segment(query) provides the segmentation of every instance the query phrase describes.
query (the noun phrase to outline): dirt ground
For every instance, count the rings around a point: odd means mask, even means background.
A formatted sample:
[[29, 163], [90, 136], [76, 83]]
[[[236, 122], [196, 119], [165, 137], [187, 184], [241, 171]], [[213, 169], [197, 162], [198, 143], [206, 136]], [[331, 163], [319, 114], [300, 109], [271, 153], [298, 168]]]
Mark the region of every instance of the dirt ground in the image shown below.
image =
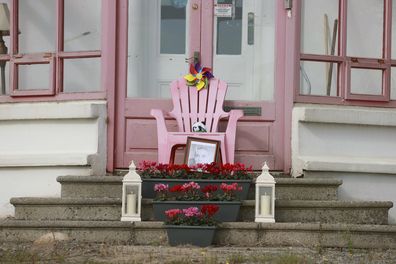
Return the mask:
[[344, 249], [301, 248], [293, 247], [272, 248], [216, 247], [201, 248], [185, 246], [181, 247], [153, 246], [140, 246], [97, 244], [85, 244], [69, 242], [65, 243], [58, 242], [47, 244], [4, 244], [0, 245], [0, 263], [87, 263], [91, 264], [98, 263], [159, 263], [170, 264], [193, 263], [206, 263], [211, 264], [222, 263], [227, 264], [250, 263], [275, 263], [277, 264], [318, 263], [396, 263], [396, 250], [378, 250]]

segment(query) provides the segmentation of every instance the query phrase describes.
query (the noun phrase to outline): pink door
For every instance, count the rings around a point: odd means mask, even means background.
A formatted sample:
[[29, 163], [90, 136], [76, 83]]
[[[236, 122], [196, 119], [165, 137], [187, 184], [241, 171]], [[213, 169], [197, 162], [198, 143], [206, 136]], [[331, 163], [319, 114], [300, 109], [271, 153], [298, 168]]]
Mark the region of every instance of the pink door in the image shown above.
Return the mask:
[[[192, 61], [193, 54], [199, 52], [202, 64], [213, 68], [214, 75], [228, 83], [229, 87], [224, 110], [235, 109], [244, 109], [245, 117], [238, 123], [235, 160], [259, 169], [265, 160], [273, 170], [289, 170], [289, 165], [284, 156], [284, 100], [282, 95], [283, 83], [276, 80], [282, 79], [280, 68], [276, 69], [279, 51], [275, 50], [277, 37], [280, 33], [277, 11], [281, 5], [275, 0], [262, 1], [258, 0], [219, 0], [215, 1], [193, 0], [122, 0], [118, 9], [119, 15], [118, 39], [116, 109], [114, 168], [126, 168], [131, 160], [157, 160], [157, 147], [156, 122], [149, 114], [151, 108], [161, 108], [169, 112], [172, 107], [169, 90], [169, 83], [173, 80], [179, 78], [188, 72], [188, 61]], [[168, 129], [176, 131], [176, 121], [168, 119]], [[182, 160], [182, 150], [179, 154], [179, 160]], [[220, 126], [225, 129], [225, 121]]]

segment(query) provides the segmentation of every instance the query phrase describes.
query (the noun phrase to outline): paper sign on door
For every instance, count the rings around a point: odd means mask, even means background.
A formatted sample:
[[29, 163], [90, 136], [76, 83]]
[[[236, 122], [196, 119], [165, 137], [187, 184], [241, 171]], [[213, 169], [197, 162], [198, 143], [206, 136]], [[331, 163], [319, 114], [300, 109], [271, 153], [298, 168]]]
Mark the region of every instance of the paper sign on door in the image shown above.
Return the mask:
[[215, 4], [214, 8], [214, 12], [215, 16], [220, 17], [232, 17], [233, 4]]

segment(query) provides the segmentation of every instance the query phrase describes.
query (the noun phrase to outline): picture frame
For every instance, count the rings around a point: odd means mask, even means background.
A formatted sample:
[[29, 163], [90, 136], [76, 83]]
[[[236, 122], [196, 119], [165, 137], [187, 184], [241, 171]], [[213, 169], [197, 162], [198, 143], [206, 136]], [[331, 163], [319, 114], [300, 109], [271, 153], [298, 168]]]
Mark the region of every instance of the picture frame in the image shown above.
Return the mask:
[[193, 166], [199, 164], [218, 162], [221, 160], [220, 149], [219, 151], [220, 145], [220, 141], [201, 138], [191, 137], [187, 137], [186, 150], [185, 152], [184, 163], [189, 166]]

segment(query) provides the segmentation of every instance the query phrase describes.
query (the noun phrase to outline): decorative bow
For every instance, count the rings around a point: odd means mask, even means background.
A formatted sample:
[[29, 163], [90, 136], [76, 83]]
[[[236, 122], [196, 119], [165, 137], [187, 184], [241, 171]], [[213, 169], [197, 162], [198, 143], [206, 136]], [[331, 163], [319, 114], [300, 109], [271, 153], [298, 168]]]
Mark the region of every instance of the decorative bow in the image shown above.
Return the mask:
[[208, 81], [210, 79], [214, 77], [211, 72], [211, 68], [206, 67], [202, 67], [198, 62], [195, 66], [192, 64], [190, 64], [190, 73], [184, 76], [185, 80], [186, 79], [188, 87], [189, 86], [195, 86], [199, 92], [203, 88], [207, 87]]

